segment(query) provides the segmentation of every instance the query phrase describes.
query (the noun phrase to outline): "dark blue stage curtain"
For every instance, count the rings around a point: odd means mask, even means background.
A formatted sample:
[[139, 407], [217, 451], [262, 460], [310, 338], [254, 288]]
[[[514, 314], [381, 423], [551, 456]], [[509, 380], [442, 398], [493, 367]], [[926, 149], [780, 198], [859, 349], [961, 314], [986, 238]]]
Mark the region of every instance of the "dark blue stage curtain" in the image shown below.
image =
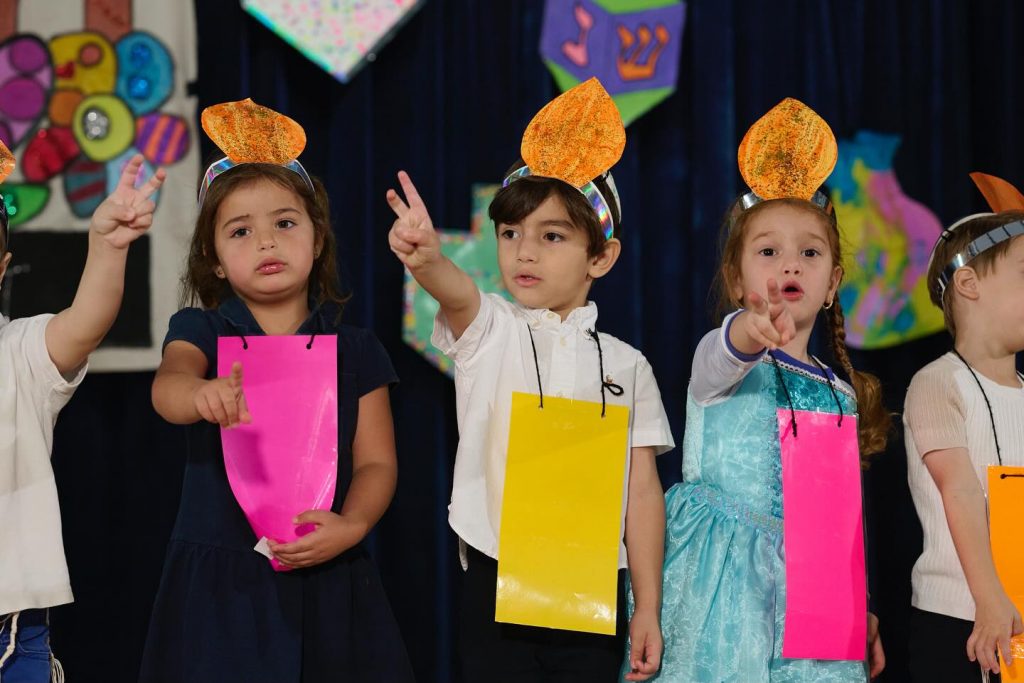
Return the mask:
[[[983, 206], [966, 173], [980, 169], [1024, 184], [1024, 134], [1021, 130], [1024, 8], [1012, 0], [868, 0], [864, 2], [805, 0], [690, 0], [678, 91], [630, 127], [625, 154], [615, 172], [624, 207], [624, 256], [611, 275], [593, 289], [603, 329], [642, 349], [654, 367], [678, 442], [682, 443], [686, 387], [694, 345], [713, 324], [709, 292], [716, 260], [719, 219], [740, 188], [734, 153], [742, 133], [759, 115], [787, 95], [803, 100], [827, 118], [840, 138], [864, 127], [903, 135], [895, 166], [907, 194], [928, 204], [945, 222]], [[457, 439], [453, 384], [401, 341], [402, 268], [386, 247], [392, 217], [383, 198], [398, 168], [411, 172], [439, 227], [468, 227], [471, 183], [498, 182], [518, 151], [522, 131], [534, 113], [558, 91], [538, 55], [543, 1], [429, 0], [370, 64], [346, 86], [338, 83], [242, 11], [238, 0], [197, 0], [199, 44], [199, 106], [248, 97], [291, 115], [305, 127], [310, 141], [302, 161], [329, 189], [344, 281], [353, 294], [346, 321], [373, 329], [386, 346], [403, 381], [393, 393], [400, 462], [398, 495], [370, 541], [420, 681], [459, 681], [456, 641], [459, 581], [457, 541], [445, 522]], [[54, 451], [68, 556], [77, 603], [53, 610], [53, 642], [73, 681], [135, 681], [152, 602], [177, 504], [183, 461], [183, 435], [157, 417], [150, 406], [151, 372], [89, 376], [59, 420]], [[920, 547], [920, 531], [907, 489], [901, 432], [870, 473], [872, 559], [880, 579], [876, 592], [890, 662], [885, 681], [904, 680], [910, 568]], [[882, 353], [855, 354], [856, 363], [883, 376], [890, 409], [899, 411], [910, 375], [949, 346], [944, 334]], [[679, 448], [661, 458], [660, 471], [666, 488], [679, 479]], [[204, 138], [204, 158], [214, 151]]]

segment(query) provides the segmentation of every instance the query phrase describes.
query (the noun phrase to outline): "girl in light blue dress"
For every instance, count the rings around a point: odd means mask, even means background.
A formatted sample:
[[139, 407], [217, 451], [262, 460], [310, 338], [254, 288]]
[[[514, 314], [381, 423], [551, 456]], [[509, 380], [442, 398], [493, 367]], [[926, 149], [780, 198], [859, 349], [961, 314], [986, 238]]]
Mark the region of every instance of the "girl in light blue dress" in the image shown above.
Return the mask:
[[[682, 481], [666, 495], [666, 536], [661, 622], [664, 648], [659, 672], [652, 677], [641, 675], [632, 649], [623, 668], [623, 680], [655, 680], [661, 683], [859, 683], [880, 672], [885, 662], [874, 616], [869, 614], [864, 661], [783, 658], [787, 590], [783, 525], [782, 463], [779, 426], [796, 431], [799, 411], [858, 416], [858, 441], [862, 458], [884, 449], [890, 418], [882, 405], [878, 379], [853, 370], [845, 347], [844, 316], [836, 293], [843, 275], [838, 225], [828, 199], [818, 188], [831, 171], [836, 159], [836, 142], [826, 123], [803, 103], [786, 99], [753, 126], [740, 147], [740, 170], [752, 191], [737, 200], [726, 223], [719, 279], [722, 305], [735, 311], [701, 340], [694, 358], [688, 393]], [[852, 382], [852, 388], [808, 352], [808, 341], [819, 317], [824, 319], [834, 356]], [[856, 634], [836, 632], [832, 635], [856, 638]], [[821, 457], [835, 456], [822, 448]]]
[[[732, 224], [723, 256], [722, 281], [727, 300], [742, 307], [727, 317], [722, 327], [706, 334], [696, 351], [688, 394], [682, 481], [666, 495], [667, 517], [662, 620], [664, 651], [661, 670], [652, 680], [668, 683], [853, 683], [867, 680], [865, 662], [782, 658], [786, 589], [783, 538], [782, 470], [777, 410], [856, 414], [860, 401], [861, 453], [876, 452], [884, 448], [887, 416], [881, 405], [877, 379], [852, 370], [843, 341], [843, 316], [836, 292], [841, 276], [838, 230], [833, 216], [810, 202], [791, 198], [761, 202], [743, 213]], [[837, 358], [858, 388], [857, 392], [807, 352], [807, 344], [816, 320], [823, 309]], [[880, 671], [883, 659], [875, 618], [869, 616], [873, 665]]]

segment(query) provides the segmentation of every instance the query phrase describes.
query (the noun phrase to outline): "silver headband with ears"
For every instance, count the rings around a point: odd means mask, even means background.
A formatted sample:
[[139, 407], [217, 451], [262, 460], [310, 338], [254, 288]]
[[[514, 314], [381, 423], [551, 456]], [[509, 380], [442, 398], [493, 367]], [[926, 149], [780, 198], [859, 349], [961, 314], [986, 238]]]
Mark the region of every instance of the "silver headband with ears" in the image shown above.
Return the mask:
[[[958, 269], [967, 265], [985, 251], [1013, 238], [1024, 234], [1024, 221], [1013, 221], [990, 230], [969, 243], [964, 250], [956, 253], [938, 275], [936, 281], [941, 298], [944, 294], [955, 273]], [[949, 240], [954, 230], [971, 220], [978, 218], [997, 215], [989, 212], [970, 215], [960, 219], [947, 229], [943, 231], [932, 250], [928, 265], [929, 272], [932, 266], [938, 246], [941, 242]]]

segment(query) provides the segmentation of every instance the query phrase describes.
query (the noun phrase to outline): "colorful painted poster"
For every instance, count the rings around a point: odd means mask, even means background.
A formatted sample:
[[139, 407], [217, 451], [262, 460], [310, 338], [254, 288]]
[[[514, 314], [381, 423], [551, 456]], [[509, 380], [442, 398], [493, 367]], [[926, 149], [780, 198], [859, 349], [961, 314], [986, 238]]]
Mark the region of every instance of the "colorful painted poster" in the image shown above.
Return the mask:
[[674, 92], [677, 82], [686, 7], [684, 2], [669, 0], [547, 0], [540, 49], [541, 55], [563, 92], [591, 77], [597, 77], [616, 103], [626, 126]]
[[[502, 285], [497, 259], [497, 243], [494, 226], [487, 213], [490, 203], [500, 185], [478, 184], [473, 186], [473, 198], [471, 227], [469, 231], [457, 230], [439, 230], [442, 253], [470, 275], [479, 288], [486, 293], [502, 293], [508, 296]], [[403, 339], [433, 365], [450, 377], [454, 376], [454, 369], [449, 359], [430, 343], [436, 314], [440, 308], [437, 302], [418, 285], [407, 270], [405, 274], [405, 306], [403, 320]]]
[[158, 195], [153, 227], [130, 247], [122, 309], [103, 345], [90, 358], [92, 370], [144, 370], [156, 368], [168, 319], [176, 310], [179, 274], [194, 217], [196, 173], [199, 165], [194, 136], [195, 100], [186, 94], [186, 84], [196, 78], [194, 17], [191, 3], [146, 3], [130, 0], [53, 0], [47, 2], [7, 1], [0, 12], [0, 136], [16, 155], [19, 166], [0, 189], [11, 215], [13, 260], [0, 299], [4, 314], [19, 317], [60, 310], [72, 301], [86, 257], [88, 223], [93, 211], [116, 183], [124, 164], [138, 151], [145, 156], [143, 177], [164, 165], [169, 177]]
[[893, 168], [893, 159], [900, 142], [899, 136], [860, 130], [852, 139], [840, 140], [838, 162], [827, 182], [843, 239], [845, 277], [838, 294], [846, 319], [848, 345], [867, 350], [890, 347], [941, 331], [944, 327], [942, 312], [929, 299], [926, 277], [930, 252], [942, 229], [940, 221], [927, 207], [904, 194]]
[[312, 0], [242, 0], [241, 4], [244, 9], [310, 60], [342, 83], [348, 82], [363, 65], [374, 60], [377, 53], [422, 4], [423, 0], [389, 0], [385, 2], [361, 0], [335, 0], [331, 2]]

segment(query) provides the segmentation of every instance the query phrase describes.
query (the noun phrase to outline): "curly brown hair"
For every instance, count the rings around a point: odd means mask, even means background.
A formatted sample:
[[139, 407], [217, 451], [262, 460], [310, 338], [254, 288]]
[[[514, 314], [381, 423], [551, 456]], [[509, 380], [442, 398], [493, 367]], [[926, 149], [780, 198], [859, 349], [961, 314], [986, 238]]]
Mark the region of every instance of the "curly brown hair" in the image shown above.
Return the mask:
[[[885, 450], [888, 437], [892, 429], [892, 416], [883, 405], [880, 381], [874, 375], [854, 369], [846, 345], [845, 317], [837, 295], [831, 308], [823, 312], [829, 327], [830, 343], [834, 357], [850, 379], [856, 394], [859, 414], [858, 435], [862, 464], [867, 467], [870, 457]], [[741, 307], [742, 303], [732, 293], [741, 276], [740, 264], [747, 228], [758, 215], [777, 206], [787, 206], [809, 213], [822, 221], [826, 226], [831, 256], [834, 264], [842, 264], [841, 241], [835, 213], [828, 213], [810, 202], [794, 198], [786, 198], [761, 202], [737, 215], [735, 203], [722, 225], [723, 238], [719, 272], [715, 275], [719, 299], [719, 313]]]
[[311, 177], [313, 184], [312, 190], [297, 173], [278, 164], [248, 163], [239, 165], [217, 177], [210, 185], [203, 204], [200, 208], [190, 245], [185, 272], [181, 280], [180, 306], [202, 305], [207, 308], [215, 308], [233, 293], [227, 280], [217, 277], [215, 270], [219, 264], [214, 245], [216, 215], [221, 202], [235, 190], [263, 180], [270, 181], [295, 194], [301, 199], [314, 227], [314, 242], [321, 247], [309, 273], [309, 290], [318, 305], [330, 301], [342, 308], [349, 297], [341, 294], [337, 272], [335, 239], [330, 223], [329, 201], [324, 187], [318, 179]]
[[[983, 214], [966, 221], [951, 231], [947, 230], [943, 232], [935, 247], [934, 255], [927, 274], [927, 283], [931, 301], [943, 311], [946, 328], [952, 337], [956, 340], [956, 327], [954, 311], [954, 297], [948, 291], [953, 288], [947, 286], [944, 291], [939, 287], [938, 277], [956, 254], [965, 250], [969, 244], [979, 237], [996, 228], [1014, 222], [1024, 220], [1024, 211], [1004, 211], [996, 214]], [[983, 277], [994, 269], [996, 261], [1008, 251], [1012, 243], [1019, 237], [1004, 241], [981, 253], [967, 264], [977, 272], [979, 277]]]

